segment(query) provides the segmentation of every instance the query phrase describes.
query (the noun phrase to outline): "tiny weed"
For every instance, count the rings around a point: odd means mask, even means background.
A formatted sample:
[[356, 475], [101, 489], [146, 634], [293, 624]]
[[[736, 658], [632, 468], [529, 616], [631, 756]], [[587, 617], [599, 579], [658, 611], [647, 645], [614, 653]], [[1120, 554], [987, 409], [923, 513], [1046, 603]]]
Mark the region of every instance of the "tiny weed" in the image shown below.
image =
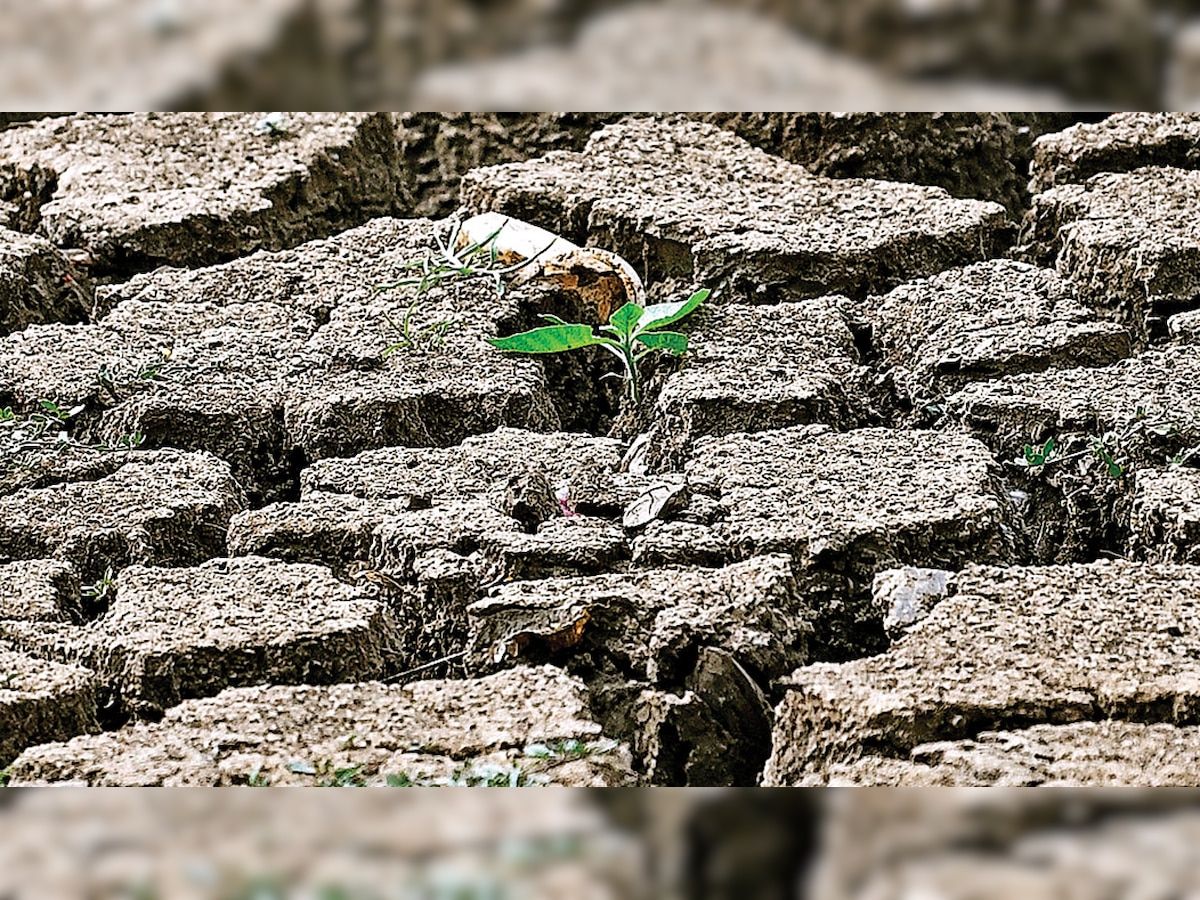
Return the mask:
[[42, 399], [37, 402], [38, 410], [23, 417], [12, 412], [11, 408], [6, 408], [4, 417], [0, 417], [0, 423], [15, 430], [13, 436], [23, 441], [25, 447], [48, 444], [64, 443], [68, 441], [66, 430], [69, 420], [84, 410], [86, 406], [80, 405], [64, 410], [54, 401]]
[[1039, 560], [1064, 563], [1097, 555], [1121, 555], [1126, 539], [1125, 534], [1131, 501], [1130, 475], [1143, 466], [1161, 466], [1164, 462], [1187, 463], [1200, 452], [1200, 446], [1179, 452], [1196, 441], [1195, 428], [1190, 425], [1181, 426], [1166, 416], [1148, 415], [1145, 409], [1137, 406], [1132, 415], [1094, 431], [1062, 431], [1038, 444], [1027, 444], [1010, 464], [1029, 473], [1029, 492], [1015, 491], [1012, 496], [1028, 521], [1032, 551]]
[[297, 760], [289, 763], [287, 767], [290, 772], [311, 776], [317, 779], [315, 785], [319, 787], [366, 787], [366, 779], [362, 772], [364, 765], [336, 766], [331, 760], [325, 759], [314, 764], [303, 760]]
[[124, 435], [118, 439], [114, 444], [104, 443], [95, 445], [95, 449], [102, 451], [111, 452], [136, 449], [144, 443], [145, 439], [144, 433], [139, 430], [132, 433]]
[[48, 452], [56, 454], [68, 448], [82, 446], [71, 440], [68, 430], [70, 420], [85, 408], [82, 404], [65, 410], [53, 400], [38, 400], [35, 411], [25, 414], [20, 413], [7, 406], [0, 410], [0, 484], [18, 486], [28, 477], [35, 476], [37, 467], [44, 468], [50, 461], [43, 456]]
[[0, 769], [0, 788], [4, 788], [9, 786], [12, 779], [12, 773], [11, 768]]
[[433, 234], [436, 249], [423, 258], [405, 264], [404, 271], [414, 274], [393, 283], [378, 286], [377, 290], [414, 289], [412, 300], [399, 324], [387, 315], [383, 316], [395, 339], [382, 353], [383, 359], [398, 351], [441, 347], [450, 331], [461, 324], [458, 320], [446, 318], [417, 329], [413, 319], [424, 297], [434, 288], [450, 282], [486, 280], [490, 281], [497, 296], [502, 297], [505, 291], [503, 279], [534, 263], [549, 247], [527, 259], [511, 265], [499, 265], [496, 239], [503, 229], [503, 225], [487, 236], [460, 249], [455, 249], [462, 223], [456, 221], [448, 239], [444, 242], [435, 227]]
[[524, 750], [525, 756], [546, 760], [564, 760], [585, 758], [600, 753], [608, 752], [616, 746], [615, 742], [605, 741], [586, 743], [573, 738], [559, 741], [544, 743], [540, 742], [527, 745]]
[[366, 785], [366, 779], [362, 773], [363, 765], [357, 765], [342, 767], [334, 767], [328, 764], [324, 769], [318, 768], [319, 775], [322, 771], [326, 773], [316, 786], [325, 787], [362, 787]]
[[114, 442], [91, 445], [82, 444], [70, 435], [71, 421], [87, 407], [82, 404], [67, 408], [52, 400], [40, 399], [32, 412], [22, 414], [9, 407], [0, 408], [0, 486], [10, 490], [37, 479], [39, 473], [53, 467], [53, 457], [69, 449], [88, 449], [101, 452], [127, 451], [141, 447], [147, 437], [140, 430], [124, 435]]
[[107, 566], [102, 577], [93, 583], [83, 585], [81, 589], [82, 599], [96, 605], [107, 605], [111, 598], [115, 582], [114, 573], [111, 566]]
[[443, 283], [468, 280], [490, 280], [497, 296], [502, 297], [505, 291], [503, 278], [531, 265], [547, 251], [552, 244], [529, 258], [510, 265], [499, 265], [496, 240], [505, 225], [502, 225], [481, 240], [469, 244], [458, 250], [454, 249], [461, 231], [461, 222], [455, 222], [448, 240], [443, 241], [435, 228], [433, 234], [437, 250], [424, 258], [404, 265], [405, 271], [421, 273], [393, 283], [379, 286], [379, 290], [414, 287], [419, 295]]
[[530, 354], [557, 353], [589, 346], [601, 346], [618, 358], [624, 369], [623, 374], [611, 373], [607, 377], [622, 377], [634, 404], [642, 402], [637, 364], [648, 354], [661, 350], [678, 357], [688, 349], [688, 337], [680, 332], [660, 330], [691, 314], [709, 297], [710, 291], [703, 288], [684, 301], [643, 307], [631, 302], [624, 305], [611, 316], [609, 324], [601, 326], [599, 335], [587, 324], [569, 324], [557, 316], [543, 315], [552, 324], [504, 338], [489, 339], [489, 343], [503, 351]]
[[11, 673], [0, 673], [0, 689], [15, 689], [16, 683], [16, 676]]
[[546, 776], [527, 771], [518, 765], [506, 766], [490, 764], [482, 764], [474, 766], [460, 768], [448, 776], [432, 777], [422, 773], [411, 773], [389, 774], [384, 777], [388, 787], [520, 787], [543, 786], [550, 782]]
[[[1144, 444], [1150, 437], [1164, 438], [1179, 437], [1181, 429], [1171, 420], [1163, 418], [1150, 418], [1143, 407], [1137, 407], [1133, 416], [1122, 425], [1098, 435], [1089, 436], [1083, 449], [1065, 453], [1052, 436], [1040, 445], [1027, 444], [1023, 447], [1022, 456], [1015, 461], [1018, 466], [1040, 470], [1045, 466], [1058, 465], [1090, 457], [1100, 461], [1110, 479], [1119, 480], [1129, 472], [1134, 443]], [[1180, 464], [1200, 451], [1199, 447], [1176, 456], [1171, 461]]]
[[247, 785], [250, 787], [269, 787], [271, 783], [270, 777], [263, 774], [261, 770], [261, 766], [255, 766], [255, 768], [251, 771], [247, 777]]
[[408, 308], [399, 325], [390, 316], [383, 314], [384, 319], [397, 340], [389, 345], [382, 351], [381, 358], [385, 359], [393, 353], [402, 350], [416, 350], [421, 348], [438, 349], [444, 344], [447, 334], [461, 323], [456, 320], [440, 320], [417, 331], [411, 321], [419, 303], [418, 297]]
[[95, 378], [97, 384], [107, 396], [103, 399], [110, 403], [118, 403], [132, 395], [145, 390], [156, 383], [176, 380], [173, 373], [175, 369], [171, 359], [172, 349], [167, 349], [151, 360], [143, 361], [131, 366], [117, 366], [106, 363], [99, 365]]

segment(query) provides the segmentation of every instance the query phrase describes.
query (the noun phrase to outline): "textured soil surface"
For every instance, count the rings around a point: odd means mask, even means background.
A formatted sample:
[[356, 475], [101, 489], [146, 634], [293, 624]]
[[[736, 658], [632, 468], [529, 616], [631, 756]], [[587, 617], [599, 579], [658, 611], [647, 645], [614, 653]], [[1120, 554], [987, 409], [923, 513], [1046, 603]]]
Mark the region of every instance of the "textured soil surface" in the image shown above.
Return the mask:
[[[15, 784], [278, 784], [869, 785], [1200, 784], [1200, 616], [1200, 277], [1194, 116], [1123, 114], [1028, 141], [1039, 126], [1014, 115], [787, 115], [309, 114], [261, 128], [262, 114], [174, 113], [46, 118], [0, 131], [0, 556], [0, 779]], [[676, 326], [691, 339], [686, 355], [644, 360], [640, 405], [625, 398], [600, 350], [536, 357], [501, 354], [486, 341], [541, 325], [540, 315], [595, 321], [576, 293], [543, 281], [446, 280], [420, 297], [394, 286], [448, 234], [455, 213], [501, 212], [626, 257], [660, 303], [712, 288], [708, 303]], [[946, 860], [903, 876], [932, 892], [960, 863]]]

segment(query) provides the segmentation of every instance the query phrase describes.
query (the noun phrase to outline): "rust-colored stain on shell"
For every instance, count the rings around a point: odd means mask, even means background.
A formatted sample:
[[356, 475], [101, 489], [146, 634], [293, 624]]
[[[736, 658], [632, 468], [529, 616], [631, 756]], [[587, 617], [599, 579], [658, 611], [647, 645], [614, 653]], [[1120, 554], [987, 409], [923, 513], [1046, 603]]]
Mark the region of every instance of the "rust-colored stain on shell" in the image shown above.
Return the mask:
[[496, 259], [501, 265], [512, 266], [533, 259], [530, 264], [516, 273], [514, 279], [517, 283], [538, 280], [550, 282], [562, 290], [576, 295], [585, 304], [595, 309], [601, 323], [607, 323], [612, 313], [629, 301], [644, 305], [645, 291], [640, 278], [630, 264], [615, 252], [599, 248], [580, 247], [540, 227], [496, 213], [484, 213], [464, 221], [459, 230], [455, 248], [461, 249], [473, 243], [490, 241], [496, 252]]
[[617, 255], [597, 248], [584, 248], [542, 263], [540, 277], [554, 283], [566, 291], [574, 293], [589, 306], [595, 309], [601, 322], [607, 323], [612, 313], [627, 302], [641, 303], [637, 290], [626, 273], [614, 264], [613, 259]]

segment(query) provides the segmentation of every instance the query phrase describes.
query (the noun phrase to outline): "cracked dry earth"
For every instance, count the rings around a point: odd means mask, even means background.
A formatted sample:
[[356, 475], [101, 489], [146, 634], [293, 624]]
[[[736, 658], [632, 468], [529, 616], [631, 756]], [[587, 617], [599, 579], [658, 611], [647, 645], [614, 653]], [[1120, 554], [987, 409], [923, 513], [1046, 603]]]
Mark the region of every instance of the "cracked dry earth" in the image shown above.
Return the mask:
[[[528, 145], [527, 159], [469, 169], [458, 188], [463, 213], [502, 212], [627, 258], [660, 300], [709, 286], [713, 298], [684, 324], [692, 346], [681, 362], [653, 360], [641, 409], [624, 408], [599, 353], [509, 358], [484, 341], [534, 326], [540, 312], [587, 320], [573, 296], [530, 281], [497, 298], [488, 284], [456, 282], [432, 290], [415, 313], [419, 324], [453, 320], [444, 342], [382, 355], [410, 300], [386, 285], [429, 249], [437, 219], [416, 218], [403, 115], [293, 115], [282, 134], [263, 134], [254, 115], [144, 114], [43, 120], [0, 133], [0, 411], [0, 586], [0, 767], [11, 785], [510, 783], [589, 785], [1200, 784], [1200, 324], [1197, 116], [1126, 114], [1044, 136], [1035, 143], [1027, 210], [1000, 172], [1002, 204], [916, 183], [821, 176], [715, 125], [660, 115], [612, 121], [564, 150]], [[43, 400], [67, 412], [64, 441], [31, 438], [18, 424], [44, 411]], [[627, 528], [626, 509], [666, 490], [673, 498], [654, 518]], [[1051, 438], [1059, 455], [1040, 467], [1023, 463]], [[454, 158], [434, 195], [458, 184]], [[864, 137], [892, 126], [856, 117]]]

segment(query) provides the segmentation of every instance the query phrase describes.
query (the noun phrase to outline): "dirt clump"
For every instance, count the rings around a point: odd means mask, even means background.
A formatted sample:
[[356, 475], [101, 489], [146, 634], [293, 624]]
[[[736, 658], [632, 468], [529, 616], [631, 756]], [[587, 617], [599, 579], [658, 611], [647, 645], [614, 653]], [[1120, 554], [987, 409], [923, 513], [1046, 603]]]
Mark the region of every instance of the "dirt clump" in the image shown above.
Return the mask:
[[[630, 782], [627, 749], [605, 740], [600, 727], [589, 715], [580, 682], [551, 667], [513, 669], [484, 679], [392, 685], [375, 682], [321, 686], [263, 686], [232, 688], [215, 697], [187, 701], [169, 710], [160, 723], [140, 723], [115, 731], [62, 743], [49, 743], [25, 752], [11, 767], [12, 784], [69, 782], [98, 785], [377, 784], [409, 782], [419, 784], [456, 779], [505, 783], [513, 770], [568, 785], [603, 786]], [[581, 750], [555, 754], [569, 741], [578, 741]], [[534, 743], [547, 748], [545, 757], [538, 757]]]
[[476, 169], [463, 178], [462, 203], [473, 213], [497, 211], [531, 222], [577, 242], [613, 250], [634, 264], [648, 282], [673, 277], [724, 290], [727, 298], [769, 303], [840, 293], [860, 297], [906, 280], [995, 255], [1007, 246], [1012, 231], [1006, 212], [998, 204], [954, 199], [940, 189], [874, 181], [821, 178], [759, 150], [734, 135], [711, 126], [680, 120], [638, 120], [605, 127], [593, 135], [581, 153], [552, 152], [534, 161]]

